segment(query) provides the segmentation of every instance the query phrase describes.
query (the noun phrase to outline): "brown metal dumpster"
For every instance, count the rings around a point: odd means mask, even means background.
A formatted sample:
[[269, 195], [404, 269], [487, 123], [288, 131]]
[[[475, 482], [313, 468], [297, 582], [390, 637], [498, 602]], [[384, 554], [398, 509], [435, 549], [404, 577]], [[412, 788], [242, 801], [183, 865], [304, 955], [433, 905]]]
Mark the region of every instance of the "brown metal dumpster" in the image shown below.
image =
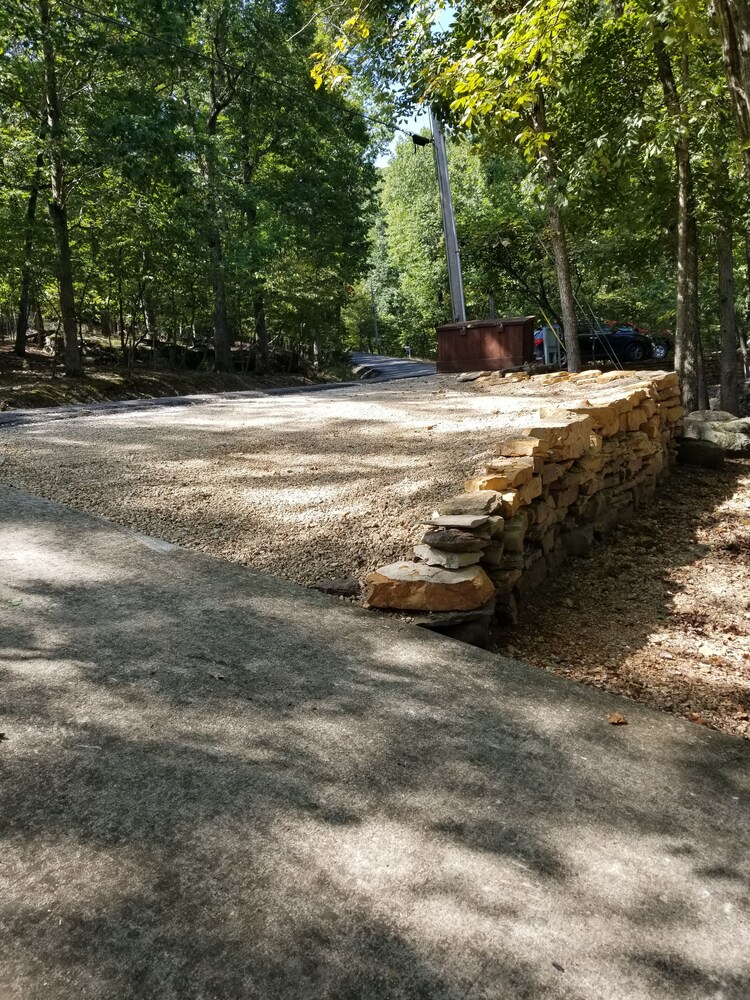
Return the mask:
[[437, 371], [441, 373], [487, 370], [500, 370], [517, 367], [534, 360], [534, 344], [533, 335], [535, 320], [533, 316], [448, 323], [437, 328], [438, 342]]

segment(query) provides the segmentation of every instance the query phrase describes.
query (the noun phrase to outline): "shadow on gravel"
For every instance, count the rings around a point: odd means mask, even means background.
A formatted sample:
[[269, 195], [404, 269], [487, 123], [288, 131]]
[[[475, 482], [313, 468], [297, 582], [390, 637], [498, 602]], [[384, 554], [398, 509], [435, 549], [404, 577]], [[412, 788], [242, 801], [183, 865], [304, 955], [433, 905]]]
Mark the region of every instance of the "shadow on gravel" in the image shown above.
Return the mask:
[[606, 725], [607, 700], [524, 667], [407, 629], [386, 631], [363, 613], [229, 565], [184, 553], [157, 556], [127, 538], [113, 556], [102, 539], [111, 530], [103, 522], [81, 521], [85, 558], [53, 520], [20, 514], [3, 521], [3, 536], [23, 552], [23, 568], [13, 575], [5, 561], [0, 660], [5, 733], [1, 850], [9, 877], [3, 892], [1, 978], [11, 997], [158, 998], [425, 998], [645, 998], [704, 998], [707, 982], [740, 1000], [747, 955], [739, 928], [749, 913], [742, 878], [748, 855], [747, 827], [734, 803], [747, 779], [747, 747], [644, 712], [624, 731]]
[[[367, 400], [377, 399], [368, 419], [362, 419], [365, 393], [329, 409], [337, 394], [246, 401], [233, 407], [200, 407], [157, 416], [138, 413], [20, 429], [0, 435], [0, 449], [7, 445], [6, 460], [0, 467], [0, 482], [102, 515], [143, 532], [216, 554], [308, 585], [322, 577], [354, 575], [402, 557], [420, 513], [428, 514], [439, 500], [457, 492], [457, 469], [472, 468], [477, 453], [488, 450], [486, 430], [474, 426], [476, 399], [469, 395], [455, 403], [457, 419], [435, 420], [435, 396], [401, 398], [368, 391]], [[491, 421], [496, 401], [484, 400], [486, 420]]]

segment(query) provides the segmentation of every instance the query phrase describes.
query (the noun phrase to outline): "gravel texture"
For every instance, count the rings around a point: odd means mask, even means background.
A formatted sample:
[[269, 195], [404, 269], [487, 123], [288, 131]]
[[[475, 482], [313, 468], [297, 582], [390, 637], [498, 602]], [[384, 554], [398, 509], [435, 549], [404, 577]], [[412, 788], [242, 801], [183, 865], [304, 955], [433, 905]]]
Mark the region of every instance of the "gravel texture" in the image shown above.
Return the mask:
[[[419, 534], [418, 520], [441, 500], [456, 493], [492, 448], [542, 406], [560, 404], [572, 395], [570, 388], [521, 383], [496, 389], [435, 378], [286, 397], [234, 400], [187, 409], [159, 409], [0, 429], [0, 482], [113, 520], [136, 530], [308, 585], [323, 578], [356, 576], [405, 556]], [[523, 607], [521, 625], [500, 633], [497, 649], [558, 674], [606, 689], [736, 735], [750, 737], [750, 462], [733, 460], [723, 472], [679, 468], [650, 505], [586, 560], [571, 561]], [[587, 398], [613, 391], [610, 386], [584, 391]]]
[[288, 397], [234, 400], [187, 409], [170, 409], [79, 418], [61, 422], [0, 430], [0, 482], [109, 518], [136, 530], [309, 585], [320, 578], [362, 574], [379, 565], [403, 558], [419, 533], [418, 522], [441, 499], [459, 492], [463, 481], [497, 442], [539, 406], [539, 398], [510, 395], [501, 399], [433, 378]]

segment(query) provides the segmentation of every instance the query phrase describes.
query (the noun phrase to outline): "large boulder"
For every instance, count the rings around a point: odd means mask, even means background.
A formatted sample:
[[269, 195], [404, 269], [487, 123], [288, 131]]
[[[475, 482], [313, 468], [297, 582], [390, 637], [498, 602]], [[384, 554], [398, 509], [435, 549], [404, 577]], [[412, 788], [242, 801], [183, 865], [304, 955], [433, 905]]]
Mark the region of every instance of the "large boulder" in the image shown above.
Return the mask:
[[722, 423], [720, 422], [730, 421], [735, 419], [735, 415], [727, 411], [715, 410], [697, 410], [687, 414], [684, 418], [685, 422]]
[[750, 428], [746, 420], [738, 419], [732, 414], [722, 411], [703, 410], [690, 412], [684, 419], [684, 438], [711, 442], [730, 452], [741, 454], [750, 454]]
[[482, 569], [476, 565], [456, 570], [448, 570], [423, 563], [404, 561], [381, 567], [365, 577], [366, 592], [365, 605], [370, 607], [428, 611], [450, 611], [473, 610], [485, 604], [494, 594], [493, 583]]

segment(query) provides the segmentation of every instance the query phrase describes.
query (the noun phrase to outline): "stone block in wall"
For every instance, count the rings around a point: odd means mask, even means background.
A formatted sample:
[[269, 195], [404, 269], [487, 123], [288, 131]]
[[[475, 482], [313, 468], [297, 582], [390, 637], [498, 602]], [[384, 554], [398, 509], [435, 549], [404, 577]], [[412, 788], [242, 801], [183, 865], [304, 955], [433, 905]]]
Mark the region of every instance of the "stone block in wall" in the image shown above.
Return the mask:
[[448, 552], [480, 552], [490, 544], [490, 532], [479, 533], [463, 531], [453, 528], [430, 528], [422, 534], [421, 543]]
[[489, 516], [475, 515], [434, 515], [433, 517], [424, 519], [421, 523], [427, 526], [449, 528], [466, 531], [484, 528], [490, 521]]
[[676, 372], [665, 372], [661, 373], [649, 373], [648, 380], [657, 389], [659, 396], [672, 394], [675, 395], [679, 393], [679, 380]]
[[673, 424], [682, 419], [685, 413], [685, 411], [682, 405], [674, 405], [665, 409], [664, 413], [665, 419], [669, 424]]
[[508, 484], [504, 476], [499, 476], [491, 473], [478, 476], [464, 481], [464, 488], [465, 492], [470, 492], [491, 491], [498, 492], [507, 488]]
[[506, 520], [503, 535], [503, 542], [506, 552], [521, 553], [523, 549], [528, 523], [526, 513], [522, 511], [510, 519]]
[[[638, 431], [648, 419], [649, 415], [643, 406], [639, 406], [628, 412], [621, 417], [621, 430], [632, 432]], [[622, 427], [623, 416], [625, 420], [625, 428]]]
[[543, 536], [549, 527], [549, 523], [543, 524], [534, 524], [529, 527], [526, 536], [526, 544], [536, 544], [540, 543]]
[[608, 437], [617, 432], [619, 428], [619, 415], [609, 402], [591, 402], [587, 400], [583, 400], [570, 407], [571, 412], [590, 417], [592, 422], [592, 432], [598, 434], [604, 438]]
[[545, 556], [549, 554], [555, 546], [557, 539], [560, 530], [556, 524], [535, 524], [530, 528], [526, 537], [528, 541], [533, 542], [538, 545]]
[[511, 593], [514, 587], [522, 575], [523, 570], [522, 566], [517, 568], [507, 569], [489, 567], [487, 573], [494, 585], [496, 601], [500, 601], [503, 595]]
[[543, 555], [541, 549], [536, 547], [528, 546], [524, 549], [523, 558], [523, 568], [525, 572], [527, 570], [538, 561], [543, 560]]
[[546, 488], [563, 476], [566, 470], [562, 463], [550, 462], [546, 462], [543, 466], [541, 477], [543, 486]]
[[582, 483], [590, 478], [586, 473], [579, 469], [574, 468], [567, 471], [559, 481], [554, 486], [553, 492], [555, 494], [566, 491], [572, 487], [580, 487]]
[[507, 593], [497, 593], [496, 600], [495, 619], [500, 625], [509, 626], [514, 626], [518, 625], [519, 619], [518, 605], [515, 596], [511, 591]]
[[575, 486], [571, 486], [566, 489], [560, 491], [555, 495], [556, 503], [559, 508], [569, 508], [578, 498], [581, 487]]
[[543, 491], [543, 486], [541, 476], [534, 476], [519, 489], [524, 504], [528, 504], [541, 495]]
[[406, 610], [441, 611], [471, 610], [481, 606], [491, 599], [494, 593], [494, 585], [482, 568], [476, 565], [457, 570], [448, 570], [420, 563], [405, 561], [382, 567], [368, 574], [365, 579], [366, 591], [365, 606]]
[[527, 502], [521, 489], [504, 492], [506, 493], [501, 494], [502, 505], [501, 509], [503, 517], [507, 520], [513, 517]]
[[493, 515], [499, 512], [502, 505], [501, 493], [491, 490], [484, 490], [475, 492], [466, 492], [441, 502], [437, 507], [437, 514], [441, 516], [452, 515]]
[[592, 522], [597, 520], [607, 509], [611, 502], [610, 495], [612, 489], [603, 489], [593, 495], [586, 498], [586, 502], [579, 505], [578, 516], [585, 522]]
[[647, 503], [653, 498], [656, 488], [656, 477], [650, 475], [645, 477], [633, 487], [634, 506], [637, 508]]
[[[575, 505], [575, 504], [568, 506], [560, 505], [555, 509], [552, 523], [563, 525]], [[574, 516], [572, 513], [570, 516]]]
[[481, 561], [483, 566], [501, 566], [505, 558], [505, 547], [503, 541], [493, 541], [489, 547], [483, 552]]
[[588, 454], [583, 456], [574, 464], [573, 468], [588, 473], [597, 473], [602, 471], [607, 461], [607, 456], [602, 450], [598, 453], [594, 454]]
[[567, 555], [572, 557], [587, 558], [591, 555], [594, 544], [594, 528], [590, 525], [581, 525], [568, 532], [561, 536], [562, 545]]
[[604, 510], [593, 524], [595, 537], [600, 538], [604, 537], [611, 532], [611, 530], [619, 524], [630, 519], [634, 513], [634, 507], [632, 503], [616, 507], [613, 503]]
[[494, 571], [506, 571], [523, 570], [524, 566], [525, 553], [528, 547], [526, 545], [523, 551], [519, 553], [506, 551], [501, 562], [494, 567]]
[[544, 441], [547, 446], [547, 455], [551, 460], [558, 461], [577, 458], [584, 454], [588, 447], [590, 434], [594, 428], [591, 418], [588, 414], [574, 413], [566, 410], [560, 412], [556, 418], [551, 417], [533, 425], [527, 432], [530, 437]]
[[505, 519], [500, 515], [494, 515], [488, 518], [487, 530], [489, 531], [491, 538], [499, 538], [503, 536], [504, 531]]
[[668, 397], [660, 398], [659, 408], [660, 406], [660, 413], [664, 416], [667, 410], [674, 407], [682, 405], [681, 397], [678, 395], [674, 395]]
[[549, 523], [554, 517], [557, 507], [554, 497], [550, 494], [539, 498], [532, 503], [526, 510], [529, 525], [543, 525]]
[[495, 457], [488, 462], [485, 467], [487, 475], [496, 477], [503, 480], [501, 487], [493, 487], [501, 490], [520, 486], [529, 481], [535, 472], [535, 465], [533, 456], [515, 458]]
[[534, 437], [528, 436], [512, 439], [503, 443], [495, 447], [494, 453], [496, 456], [509, 457], [531, 457], [538, 456], [542, 458], [548, 454], [548, 447], [544, 441]]
[[653, 453], [657, 447], [647, 433], [643, 429], [627, 435], [627, 447], [632, 453], [641, 454]]
[[595, 431], [592, 431], [589, 436], [589, 443], [586, 455], [593, 456], [597, 455], [602, 452], [603, 448], [604, 439], [602, 435]]
[[482, 551], [446, 551], [442, 549], [435, 548], [428, 544], [416, 544], [414, 548], [414, 555], [416, 559], [430, 566], [438, 566], [448, 569], [458, 569], [478, 563], [482, 557]]

